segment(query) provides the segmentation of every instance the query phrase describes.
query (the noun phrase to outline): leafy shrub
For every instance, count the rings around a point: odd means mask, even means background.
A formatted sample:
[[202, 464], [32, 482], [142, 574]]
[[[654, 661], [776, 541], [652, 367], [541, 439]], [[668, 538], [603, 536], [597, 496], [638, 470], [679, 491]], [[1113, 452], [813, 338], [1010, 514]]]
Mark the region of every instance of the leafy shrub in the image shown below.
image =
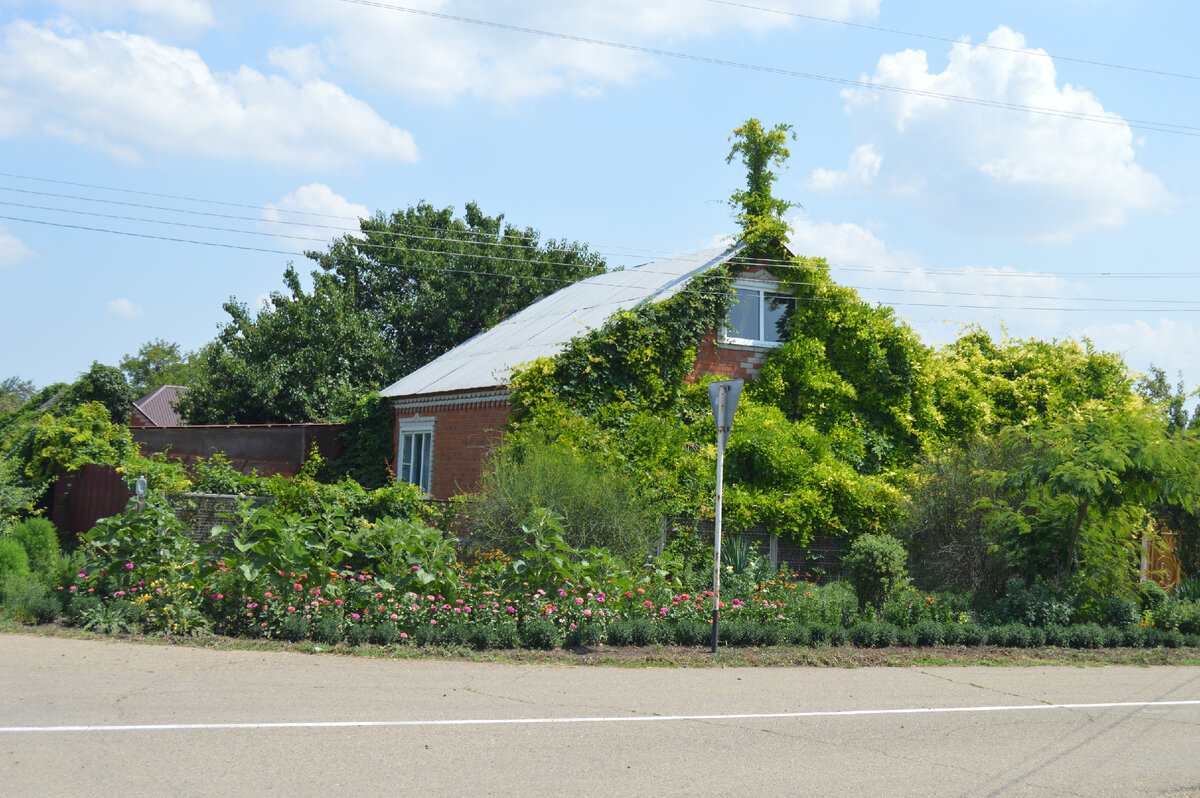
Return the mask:
[[526, 648], [547, 650], [555, 648], [559, 643], [559, 630], [551, 620], [541, 618], [528, 620], [520, 630], [521, 645]]
[[290, 613], [279, 623], [278, 636], [282, 640], [294, 642], [307, 638], [311, 630], [311, 621], [301, 613]]
[[675, 643], [681, 646], [702, 646], [711, 643], [711, 624], [696, 620], [682, 620], [675, 624], [673, 632]]
[[370, 642], [377, 645], [384, 646], [392, 645], [399, 640], [400, 630], [395, 621], [390, 620], [386, 620], [371, 628], [369, 638]]
[[1018, 648], [1029, 648], [1032, 644], [1032, 637], [1029, 627], [1018, 623], [1011, 623], [989, 629], [988, 640], [989, 644], [1003, 647]]
[[943, 634], [943, 640], [944, 644], [950, 646], [959, 645], [961, 642], [961, 631], [962, 625], [955, 622], [942, 622]]
[[1109, 596], [1102, 601], [1100, 607], [1100, 623], [1109, 626], [1124, 626], [1136, 623], [1140, 616], [1138, 601], [1122, 596]]
[[1156, 582], [1152, 580], [1145, 580], [1140, 584], [1142, 603], [1143, 608], [1152, 612], [1157, 612], [1166, 602], [1168, 598], [1166, 591]]
[[478, 624], [471, 627], [468, 634], [467, 643], [470, 647], [480, 651], [496, 647], [496, 631], [495, 627], [485, 624]]
[[62, 610], [59, 600], [46, 584], [34, 577], [27, 575], [11, 575], [0, 584], [0, 606], [17, 620], [23, 623], [42, 624], [54, 621]]
[[316, 642], [332, 646], [341, 642], [344, 637], [344, 633], [341, 620], [334, 616], [322, 616], [312, 627], [312, 638]]
[[721, 644], [733, 647], [744, 647], [757, 645], [759, 641], [758, 624], [737, 619], [737, 620], [720, 621], [718, 628], [718, 637]]
[[766, 647], [770, 647], [782, 645], [787, 639], [787, 634], [788, 630], [783, 625], [774, 623], [768, 623], [759, 625], [758, 645]]
[[1043, 627], [1045, 636], [1045, 646], [1064, 647], [1069, 644], [1068, 627], [1057, 624], [1050, 624]]
[[798, 646], [809, 646], [812, 642], [812, 632], [810, 628], [803, 624], [791, 624], [785, 631], [785, 640], [789, 645]]
[[922, 646], [938, 646], [944, 643], [945, 628], [942, 624], [930, 620], [919, 623], [912, 627], [915, 645]]
[[899, 631], [895, 625], [885, 622], [864, 622], [856, 625], [849, 630], [848, 635], [850, 642], [858, 648], [881, 648], [890, 646], [896, 643]]
[[1176, 630], [1172, 629], [1162, 630], [1161, 645], [1166, 648], [1180, 648], [1183, 644], [1183, 635]]
[[514, 649], [518, 647], [520, 642], [520, 638], [518, 628], [513, 624], [509, 623], [505, 623], [494, 626], [494, 647], [501, 649]]
[[1032, 627], [1065, 626], [1070, 623], [1073, 613], [1072, 604], [1062, 591], [1045, 583], [1038, 583], [1029, 588], [1022, 579], [1012, 579], [1007, 583], [1005, 595], [997, 605], [997, 613], [1002, 621], [1022, 623]]
[[899, 628], [897, 636], [896, 645], [903, 647], [914, 647], [918, 645], [916, 635], [914, 629], [910, 628]]
[[1196, 648], [1200, 647], [1200, 634], [1185, 634], [1183, 637], [1184, 645], [1190, 648]]
[[1175, 602], [1176, 608], [1176, 626], [1181, 633], [1188, 634], [1200, 634], [1200, 602]]
[[630, 621], [618, 621], [609, 625], [607, 632], [607, 641], [609, 645], [614, 646], [622, 647], [630, 645], [632, 640], [632, 629]]
[[1072, 648], [1081, 649], [1095, 649], [1101, 647], [1104, 638], [1103, 631], [1095, 622], [1068, 627], [1066, 635], [1066, 644]]
[[17, 576], [24, 576], [30, 574], [29, 558], [24, 548], [16, 538], [11, 536], [0, 537], [0, 589], [8, 579]]
[[959, 645], [968, 646], [977, 646], [984, 645], [987, 640], [987, 631], [984, 627], [974, 623], [959, 625]]
[[882, 608], [890, 593], [905, 576], [907, 555], [900, 541], [888, 535], [864, 534], [852, 544], [842, 564], [848, 569], [860, 606], [864, 607], [868, 604]]
[[11, 528], [11, 536], [17, 540], [26, 551], [30, 570], [37, 573], [48, 573], [57, 562], [59, 555], [58, 535], [55, 527], [48, 519], [34, 517], [27, 519]]
[[1182, 602], [1200, 602], [1200, 577], [1194, 576], [1190, 576], [1182, 579], [1175, 587], [1171, 594], [1173, 599]]
[[1114, 626], [1108, 626], [1103, 628], [1102, 647], [1107, 648], [1118, 648], [1125, 646], [1125, 635], [1122, 627]]
[[511, 552], [527, 547], [531, 541], [520, 537], [521, 523], [537, 508], [547, 508], [562, 517], [565, 541], [574, 548], [602, 547], [628, 562], [640, 562], [649, 551], [658, 531], [654, 516], [631, 479], [596, 458], [590, 458], [570, 448], [550, 443], [543, 439], [528, 439], [518, 445], [498, 450], [486, 468], [482, 478], [479, 495], [470, 510], [470, 523], [476, 539], [486, 548], [498, 548]]
[[598, 623], [585, 623], [567, 632], [565, 645], [569, 647], [587, 647], [594, 646], [602, 642], [604, 637], [604, 628]]
[[351, 646], [358, 647], [366, 645], [370, 640], [372, 631], [371, 627], [366, 624], [360, 623], [349, 624], [346, 630], [345, 639]]

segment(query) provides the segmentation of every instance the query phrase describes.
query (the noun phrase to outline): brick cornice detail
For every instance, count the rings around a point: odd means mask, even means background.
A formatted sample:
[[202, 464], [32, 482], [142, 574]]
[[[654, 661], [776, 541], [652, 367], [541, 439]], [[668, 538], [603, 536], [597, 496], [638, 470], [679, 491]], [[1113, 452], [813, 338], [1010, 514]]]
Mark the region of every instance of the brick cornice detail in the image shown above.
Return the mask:
[[502, 404], [506, 406], [509, 402], [510, 392], [507, 387], [493, 390], [466, 393], [462, 392], [413, 396], [394, 399], [392, 405], [395, 410], [426, 410], [434, 408], [448, 408], [477, 407]]

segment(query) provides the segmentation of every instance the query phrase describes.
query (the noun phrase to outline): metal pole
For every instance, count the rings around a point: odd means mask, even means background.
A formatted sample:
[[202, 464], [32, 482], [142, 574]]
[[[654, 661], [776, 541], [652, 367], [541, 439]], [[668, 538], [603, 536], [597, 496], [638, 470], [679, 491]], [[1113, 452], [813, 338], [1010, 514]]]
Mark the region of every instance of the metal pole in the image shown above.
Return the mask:
[[[712, 620], [712, 654], [718, 653], [718, 636], [720, 593], [722, 512], [723, 477], [723, 461], [724, 447], [720, 440], [724, 430], [723, 426], [718, 425], [718, 436], [715, 503], [714, 544], [713, 595]], [[723, 420], [725, 416], [725, 404], [728, 386], [722, 385], [719, 389], [718, 417]]]

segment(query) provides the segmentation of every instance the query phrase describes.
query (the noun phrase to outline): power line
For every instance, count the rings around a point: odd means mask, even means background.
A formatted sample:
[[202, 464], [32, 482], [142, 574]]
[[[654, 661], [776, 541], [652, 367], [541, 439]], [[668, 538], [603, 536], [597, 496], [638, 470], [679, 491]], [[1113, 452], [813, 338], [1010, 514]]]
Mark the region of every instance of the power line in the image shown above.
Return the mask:
[[[909, 37], [955, 44], [961, 43], [960, 39], [847, 21], [779, 9], [757, 6], [730, 0], [707, 0], [707, 2], [750, 10], [786, 16]], [[1148, 74], [1192, 80], [1200, 80], [1200, 76], [1188, 74], [1060, 55], [1034, 49], [1006, 47], [983, 42], [969, 44], [975, 47], [1030, 56], [1143, 73]]]
[[340, 0], [346, 3], [382, 9], [574, 42], [715, 65], [819, 81], [840, 85], [912, 96], [920, 96], [985, 107], [1113, 125], [1120, 125], [1159, 132], [1200, 137], [1200, 127], [1195, 126], [1145, 120], [1125, 119], [1115, 114], [1081, 112], [971, 97], [844, 78], [735, 61], [570, 34], [402, 6], [371, 0]]
[[[150, 240], [190, 244], [302, 258], [306, 253], [222, 242], [182, 238], [41, 220], [5, 215], [0, 215], [0, 220], [14, 221], [91, 232], [96, 232]], [[892, 306], [939, 308], [980, 309], [996, 311], [1028, 311], [1095, 312], [1097, 308], [1053, 306], [1027, 306], [957, 303], [933, 303], [909, 301], [888, 302]], [[503, 278], [532, 280], [568, 285], [578, 281], [539, 275], [525, 275], [448, 267], [405, 263], [405, 267], [418, 270]], [[828, 297], [791, 297], [798, 302], [818, 302], [842, 304], [869, 304], [865, 300]], [[1028, 299], [1035, 298], [1016, 295], [996, 295], [930, 291], [914, 289], [914, 292], [954, 295], [981, 296]], [[1164, 310], [1160, 308], [1122, 307], [1109, 309], [1124, 312], [1148, 312]], [[719, 295], [725, 292], [707, 292], [694, 289], [681, 289], [680, 293], [703, 295]], [[1171, 312], [1200, 312], [1200, 307], [1174, 307]], [[433, 250], [408, 250], [438, 255], [457, 254]], [[477, 255], [472, 257], [494, 260], [518, 260], [493, 256]], [[609, 283], [611, 287], [641, 288], [631, 284]], [[893, 290], [902, 291], [908, 289], [858, 289], [847, 286], [840, 286], [854, 290]], [[1062, 297], [1045, 297], [1049, 301], [1058, 300]], [[1155, 302], [1161, 300], [1136, 300], [1142, 302]], [[811, 283], [797, 283], [801, 285], [818, 286]], [[1091, 301], [1087, 298], [1075, 298], [1079, 301]], [[327, 256], [336, 261], [341, 260], [335, 256]], [[547, 266], [556, 264], [542, 263]]]
[[[736, 266], [787, 269], [839, 270], [885, 274], [1028, 279], [1032, 277], [1057, 277], [1123, 279], [1181, 279], [1200, 278], [1200, 272], [1122, 272], [1114, 270], [1071, 272], [1044, 270], [1013, 271], [895, 267], [836, 262], [800, 263], [790, 259], [752, 258], [735, 255], [726, 262]], [[260, 218], [141, 203], [0, 186], [0, 190], [59, 198], [226, 219], [335, 230], [351, 234], [360, 233], [361, 229], [283, 220], [264, 220]], [[370, 235], [392, 238], [454, 242], [548, 252], [582, 253], [582, 250], [502, 242], [494, 238], [526, 240], [520, 236], [494, 236], [471, 230], [446, 230], [447, 235], [397, 232], [390, 230], [371, 230]], [[262, 210], [262, 206], [244, 203], [169, 195], [22, 175], [6, 175], [0, 172], [0, 177], [6, 176], [113, 191], [164, 197], [234, 207]], [[71, 209], [1, 202], [8, 205], [59, 212], [94, 215], [131, 221], [190, 226], [183, 223], [116, 215], [96, 214]], [[193, 225], [198, 228], [312, 241], [328, 244], [328, 239], [254, 231], [245, 231]], [[607, 249], [623, 249], [630, 253], [639, 252], [670, 257], [685, 257], [693, 253], [646, 249], [616, 245], [603, 245]], [[392, 225], [434, 233], [437, 229], [388, 221]], [[631, 257], [624, 254], [589, 248], [590, 253], [615, 257]], [[359, 221], [356, 217], [296, 212], [328, 218]], [[356, 239], [355, 244], [368, 248], [385, 246]], [[552, 261], [550, 265], [587, 266]], [[466, 236], [478, 236], [484, 240], [470, 242]]]
[[[268, 206], [172, 194], [160, 193], [20, 174], [0, 172], [0, 177], [12, 178], [107, 191], [213, 205], [262, 211], [268, 210]], [[631, 254], [607, 253], [614, 257], [635, 257], [649, 255], [666, 255], [679, 254], [664, 250], [601, 244], [597, 246], [615, 250], [626, 250]], [[283, 213], [358, 223], [361, 218], [327, 213], [285, 209], [272, 206], [270, 210]], [[492, 239], [524, 238], [520, 236], [501, 235], [495, 236], [481, 231], [463, 230], [460, 234]], [[201, 211], [165, 208], [161, 206], [138, 206], [203, 215], [209, 215]], [[84, 200], [114, 204], [125, 204], [114, 200], [80, 197]], [[387, 224], [394, 225], [398, 223], [389, 220]], [[404, 223], [398, 224], [403, 227], [412, 227]], [[20, 189], [6, 189], [17, 191], [28, 191]], [[347, 233], [357, 230], [348, 228]], [[320, 225], [306, 225], [314, 228]], [[258, 219], [254, 221], [270, 221]]]

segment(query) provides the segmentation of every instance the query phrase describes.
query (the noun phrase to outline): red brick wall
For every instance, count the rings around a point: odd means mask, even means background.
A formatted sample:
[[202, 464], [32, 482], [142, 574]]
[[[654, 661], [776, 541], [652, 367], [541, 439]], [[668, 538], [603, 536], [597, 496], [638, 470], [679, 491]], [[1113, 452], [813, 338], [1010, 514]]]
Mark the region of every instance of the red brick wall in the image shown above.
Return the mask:
[[[481, 475], [483, 463], [492, 450], [499, 444], [509, 417], [510, 407], [507, 398], [489, 397], [463, 404], [458, 402], [438, 404], [416, 408], [401, 408], [396, 410], [393, 452], [397, 452], [401, 422], [433, 421], [431, 483], [431, 495], [439, 500], [475, 490]], [[471, 397], [469, 391], [453, 396], [455, 400]]]
[[725, 343], [717, 343], [717, 334], [713, 330], [703, 338], [697, 349], [697, 358], [695, 366], [687, 380], [694, 381], [700, 377], [712, 375], [732, 379], [755, 380], [770, 351], [767, 348]]
[[141, 412], [138, 408], [134, 407], [131, 412], [129, 427], [150, 427], [155, 426], [145, 414]]

